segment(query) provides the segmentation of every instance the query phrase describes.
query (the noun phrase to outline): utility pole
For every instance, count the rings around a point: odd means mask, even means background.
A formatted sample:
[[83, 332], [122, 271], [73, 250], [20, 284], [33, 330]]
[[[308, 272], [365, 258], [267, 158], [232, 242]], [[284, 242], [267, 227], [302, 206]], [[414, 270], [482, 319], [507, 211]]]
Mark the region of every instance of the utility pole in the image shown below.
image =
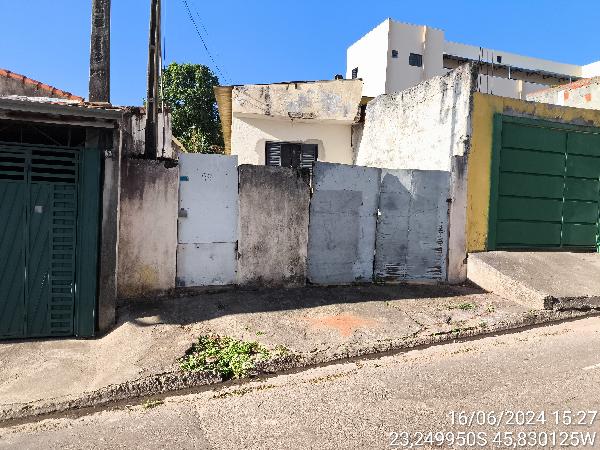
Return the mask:
[[147, 158], [154, 159], [157, 157], [158, 133], [158, 114], [159, 92], [159, 77], [161, 65], [161, 0], [151, 0], [148, 64], [147, 89], [146, 123], [145, 134], [145, 154]]
[[101, 102], [110, 103], [110, 20], [111, 0], [92, 0], [92, 21], [90, 60], [89, 97], [89, 102]]

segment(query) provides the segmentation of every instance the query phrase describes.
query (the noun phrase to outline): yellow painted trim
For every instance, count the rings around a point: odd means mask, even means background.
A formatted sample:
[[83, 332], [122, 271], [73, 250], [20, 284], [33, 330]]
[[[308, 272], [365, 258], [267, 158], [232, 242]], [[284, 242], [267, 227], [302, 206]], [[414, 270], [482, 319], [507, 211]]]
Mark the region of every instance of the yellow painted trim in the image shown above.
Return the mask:
[[467, 252], [487, 251], [487, 244], [491, 174], [491, 164], [493, 129], [493, 119], [495, 113], [539, 119], [578, 125], [600, 127], [600, 111], [596, 110], [567, 107], [494, 96], [475, 92], [472, 119], [472, 125], [471, 146], [468, 159], [467, 203]]

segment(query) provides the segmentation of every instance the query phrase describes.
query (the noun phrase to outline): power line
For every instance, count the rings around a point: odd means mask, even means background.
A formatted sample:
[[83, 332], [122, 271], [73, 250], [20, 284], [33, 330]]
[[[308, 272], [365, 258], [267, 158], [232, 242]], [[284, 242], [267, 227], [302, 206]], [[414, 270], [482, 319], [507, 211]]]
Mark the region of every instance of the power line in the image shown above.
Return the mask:
[[[220, 68], [211, 52], [210, 51], [204, 38], [193, 15], [187, 0], [182, 0], [188, 15], [195, 29], [197, 34], [201, 41], [209, 57], [218, 73], [228, 84], [232, 84], [231, 80], [224, 73]], [[269, 111], [269, 105], [261, 100], [257, 99], [242, 91], [238, 92], [243, 95], [249, 103], [265, 112]], [[199, 13], [195, 11], [201, 27], [208, 37], [208, 31], [201, 21]]]
[[200, 31], [191, 11], [187, 0], [182, 0], [187, 12], [189, 17], [192, 22], [197, 34], [199, 37], [209, 57], [217, 71], [225, 81], [231, 84], [230, 80], [224, 75], [212, 54], [209, 49]]

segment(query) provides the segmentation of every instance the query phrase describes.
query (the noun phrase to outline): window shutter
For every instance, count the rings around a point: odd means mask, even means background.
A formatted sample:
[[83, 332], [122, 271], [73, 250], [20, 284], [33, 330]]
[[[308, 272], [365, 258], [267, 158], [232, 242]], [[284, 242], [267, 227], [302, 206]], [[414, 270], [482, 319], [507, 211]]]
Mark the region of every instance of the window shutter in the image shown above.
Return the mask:
[[266, 152], [265, 165], [270, 166], [281, 166], [281, 154], [282, 144], [279, 142], [266, 142]]
[[301, 149], [300, 168], [305, 168], [309, 170], [312, 177], [312, 171], [314, 163], [317, 161], [318, 155], [318, 144], [302, 144]]

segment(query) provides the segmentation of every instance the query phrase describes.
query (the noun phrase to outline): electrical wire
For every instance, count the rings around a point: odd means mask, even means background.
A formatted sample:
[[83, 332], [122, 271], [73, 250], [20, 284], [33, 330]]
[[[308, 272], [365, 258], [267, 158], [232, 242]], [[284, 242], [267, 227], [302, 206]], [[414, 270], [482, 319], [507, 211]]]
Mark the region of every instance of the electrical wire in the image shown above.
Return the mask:
[[[187, 0], [182, 0], [182, 2], [200, 40], [215, 68], [224, 81], [231, 85], [231, 81], [217, 63], [215, 58], [209, 49], [205, 39], [204, 38], [192, 13], [192, 9]], [[242, 91], [237, 91], [242, 95], [243, 95], [250, 104], [264, 112], [268, 112], [270, 107], [267, 103], [253, 97]], [[206, 34], [208, 39], [208, 32], [201, 20], [198, 11], [194, 10], [195, 12], [201, 27]]]

